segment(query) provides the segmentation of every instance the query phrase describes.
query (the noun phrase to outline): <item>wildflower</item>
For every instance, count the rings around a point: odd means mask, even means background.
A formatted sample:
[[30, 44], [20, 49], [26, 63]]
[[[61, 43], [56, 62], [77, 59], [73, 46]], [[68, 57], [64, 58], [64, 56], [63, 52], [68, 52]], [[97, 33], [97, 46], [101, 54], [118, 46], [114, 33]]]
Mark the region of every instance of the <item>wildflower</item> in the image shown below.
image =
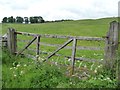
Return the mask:
[[99, 54], [94, 53], [94, 56], [99, 56]]
[[72, 84], [72, 82], [69, 83]]
[[52, 61], [54, 61], [53, 58]]
[[21, 65], [19, 64], [16, 66], [19, 67]]
[[19, 68], [16, 67], [15, 69], [17, 70]]
[[108, 77], [105, 79], [108, 80], [110, 82], [112, 82], [112, 80]]
[[95, 52], [94, 55], [96, 55]]
[[13, 66], [15, 66], [15, 62], [13, 62]]
[[80, 56], [83, 57], [85, 56]]
[[55, 62], [55, 65], [57, 65], [57, 62]]
[[110, 78], [108, 77], [105, 79], [110, 80]]
[[102, 65], [99, 65], [98, 68], [102, 67]]
[[21, 71], [20, 74], [23, 74], [25, 72]]
[[43, 61], [45, 59], [42, 58], [41, 60]]
[[17, 75], [14, 75], [15, 78]]
[[25, 67], [28, 65], [24, 64]]
[[81, 79], [80, 75], [78, 78]]
[[40, 56], [38, 59], [39, 60], [41, 60]]
[[68, 59], [68, 61], [71, 61], [71, 59]]
[[82, 64], [82, 61], [79, 65], [79, 69]]
[[98, 79], [101, 80], [100, 76]]
[[93, 79], [96, 80], [96, 77]]
[[82, 58], [86, 56], [84, 55], [80, 57], [82, 57]]
[[99, 69], [101, 66], [98, 66]]
[[91, 66], [90, 70], [92, 70], [94, 65], [94, 62]]
[[97, 69], [95, 69], [94, 72], [97, 73]]
[[85, 68], [88, 66], [84, 65], [84, 69]]
[[76, 75], [71, 75], [74, 76]]
[[103, 60], [102, 58], [101, 60]]
[[78, 63], [81, 61], [77, 60], [77, 64]]
[[36, 58], [40, 57], [38, 56], [40, 55], [36, 55]]
[[87, 75], [87, 73], [85, 72], [82, 73], [85, 75]]
[[102, 78], [105, 76], [101, 75], [99, 76]]
[[108, 80], [106, 78], [103, 80]]

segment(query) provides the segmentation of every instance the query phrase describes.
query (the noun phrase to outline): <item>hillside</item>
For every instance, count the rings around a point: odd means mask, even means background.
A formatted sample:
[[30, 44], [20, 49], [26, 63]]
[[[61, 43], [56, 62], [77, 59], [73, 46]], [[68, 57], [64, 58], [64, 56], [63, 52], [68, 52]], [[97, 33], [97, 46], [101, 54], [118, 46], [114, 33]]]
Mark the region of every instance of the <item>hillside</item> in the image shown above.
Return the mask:
[[[72, 68], [71, 64], [73, 64], [71, 57], [71, 55], [75, 49], [73, 50], [73, 45], [75, 45], [74, 41], [69, 44], [64, 48], [58, 52], [52, 57], [48, 59], [49, 55], [60, 48], [64, 43], [68, 41], [68, 38], [64, 39], [58, 38], [50, 38], [40, 37], [40, 41], [39, 45], [36, 39], [27, 49], [26, 46], [34, 38], [31, 36], [21, 35], [17, 34], [17, 51], [15, 52], [18, 52], [25, 49], [20, 56], [17, 57], [8, 53], [10, 52], [5, 48], [2, 48], [2, 83], [3, 88], [116, 88], [117, 86], [117, 81], [115, 77], [116, 76], [114, 73], [114, 77], [110, 72], [112, 71], [108, 70], [108, 72], [104, 67], [104, 63], [105, 49], [106, 42], [104, 40], [102, 41], [77, 40], [76, 41], [76, 51], [74, 59], [75, 58], [79, 58], [82, 60], [75, 60], [74, 67], [74, 72], [71, 76]], [[32, 24], [12, 24], [8, 23], [6, 24], [2, 24], [2, 32], [3, 36], [7, 31], [8, 28], [13, 28], [17, 30], [17, 31], [33, 33], [42, 34], [57, 34], [61, 35], [82, 36], [86, 36], [99, 37], [106, 36], [106, 34], [109, 29], [109, 23], [116, 20], [117, 22], [117, 18], [103, 18], [101, 19], [96, 19], [76, 20], [72, 21], [56, 22], [52, 23]], [[36, 50], [38, 53], [38, 47], [40, 47], [39, 51], [40, 53], [36, 55]], [[48, 62], [43, 62], [47, 58]], [[66, 57], [67, 56], [71, 58]]]
[[109, 23], [112, 21], [117, 20], [117, 18], [103, 18], [101, 19], [95, 19], [79, 20], [70, 21], [60, 22], [51, 23], [35, 24], [2, 24], [2, 33], [4, 34], [6, 33], [8, 28], [10, 27], [14, 28], [19, 31], [26, 32], [36, 33], [45, 34], [56, 34], [65, 35], [80, 36], [101, 36], [99, 37], [106, 35], [106, 31], [107, 32], [109, 27]]

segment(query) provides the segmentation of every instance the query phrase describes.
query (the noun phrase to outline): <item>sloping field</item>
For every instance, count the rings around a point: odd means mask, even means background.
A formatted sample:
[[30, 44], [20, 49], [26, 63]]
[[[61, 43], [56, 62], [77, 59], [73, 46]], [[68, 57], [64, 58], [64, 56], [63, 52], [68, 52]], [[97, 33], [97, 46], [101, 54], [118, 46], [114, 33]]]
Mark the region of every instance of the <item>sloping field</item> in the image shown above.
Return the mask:
[[[17, 30], [17, 31], [26, 32], [40, 34], [64, 35], [77, 36], [82, 36], [99, 37], [106, 36], [106, 34], [109, 29], [109, 23], [115, 20], [117, 21], [117, 18], [103, 18], [101, 19], [94, 19], [79, 20], [71, 21], [57, 22], [51, 23], [33, 24], [2, 24], [2, 33], [5, 34], [7, 32], [8, 28], [12, 27], [13, 28]], [[102, 50], [97, 51], [85, 50], [78, 50], [77, 48], [77, 52], [76, 56], [79, 57], [85, 57], [90, 58], [103, 59], [104, 57], [104, 52], [105, 42], [99, 41], [101, 42], [95, 41], [78, 41], [77, 46], [81, 46], [84, 47], [88, 46], [92, 48], [95, 47], [95, 48], [100, 47], [98, 48]], [[67, 39], [57, 39], [45, 38], [41, 38], [41, 42], [44, 44], [41, 44], [41, 48], [40, 46], [41, 51], [49, 52], [50, 53], [52, 52], [58, 48], [57, 45], [59, 46], [63, 44], [63, 43], [67, 41]], [[70, 56], [71, 54], [71, 50], [69, 49], [64, 49], [66, 50], [62, 50], [58, 53]], [[25, 40], [29, 40], [33, 38], [31, 37], [18, 35], [18, 39]], [[22, 49], [26, 44], [26, 42], [19, 42], [18, 40], [18, 50]], [[36, 45], [34, 44], [29, 47], [35, 49], [36, 47]], [[52, 45], [54, 44], [57, 46], [55, 47], [50, 47], [51, 43]], [[72, 43], [68, 45], [68, 46], [72, 46]], [[29, 52], [28, 50], [27, 53]]]
[[2, 24], [2, 32], [3, 34], [7, 32], [7, 28], [11, 27], [14, 28], [19, 31], [26, 32], [36, 33], [43, 34], [56, 34], [65, 35], [80, 36], [94, 36], [98, 37], [101, 36], [99, 37], [106, 35], [106, 31], [107, 32], [109, 27], [109, 23], [112, 21], [117, 20], [117, 18], [103, 18], [105, 19], [101, 19], [91, 20], [92, 19], [86, 20], [79, 20], [71, 21], [59, 22], [51, 23], [35, 24]]
[[[50, 59], [50, 62], [41, 64], [41, 60], [45, 59], [48, 55], [40, 54], [39, 58], [37, 63], [30, 59], [29, 59], [22, 57], [16, 57], [9, 55], [6, 50], [5, 52], [4, 50], [2, 60], [3, 58], [3, 87], [14, 87], [12, 88], [20, 87], [27, 88], [25, 87], [31, 88], [29, 87], [36, 88], [41, 88], [39, 87], [49, 88], [53, 87], [60, 88], [77, 88], [75, 87], [82, 88], [88, 88], [92, 87], [99, 88], [106, 87], [104, 88], [116, 87], [116, 80], [112, 78], [110, 74], [106, 72], [103, 72], [102, 64], [92, 62], [76, 61], [75, 64], [75, 72], [73, 76], [69, 78], [70, 77], [66, 77], [70, 72], [71, 66], [70, 68], [71, 61], [70, 59], [63, 57], [66, 56], [71, 56], [72, 52], [73, 51], [69, 48], [65, 48], [56, 54], [64, 55], [62, 56], [55, 56]], [[117, 18], [104, 18], [102, 19], [98, 19], [94, 20], [88, 19], [90, 20], [77, 20], [73, 21], [57, 22], [53, 23], [33, 24], [2, 24], [2, 33], [3, 35], [7, 32], [8, 28], [13, 28], [17, 30], [17, 31], [33, 33], [40, 34], [64, 35], [77, 36], [82, 36], [99, 37], [106, 36], [106, 34], [109, 29], [109, 23], [115, 20], [117, 21]], [[103, 41], [83, 41], [79, 40], [77, 44], [78, 47], [89, 47], [94, 48], [99, 47], [99, 50], [89, 50], [77, 49], [76, 56], [77, 57], [88, 58], [103, 61], [104, 57], [104, 52], [105, 42]], [[42, 52], [50, 54], [60, 46], [65, 43], [68, 39], [43, 38], [41, 38], [40, 52]], [[17, 48], [18, 51], [24, 48], [27, 43], [26, 41], [30, 40], [34, 37], [19, 35], [18, 35], [17, 39], [18, 39], [17, 45], [18, 49]], [[36, 56], [36, 44], [33, 43], [29, 48], [22, 53], [29, 54]], [[51, 63], [52, 63], [58, 67], [52, 67]], [[71, 47], [73, 43], [71, 43], [67, 46]], [[21, 40], [25, 41], [23, 42], [19, 41]], [[51, 64], [49, 65], [47, 64], [49, 63]], [[40, 59], [40, 64], [39, 62]], [[60, 65], [61, 67], [58, 66]]]

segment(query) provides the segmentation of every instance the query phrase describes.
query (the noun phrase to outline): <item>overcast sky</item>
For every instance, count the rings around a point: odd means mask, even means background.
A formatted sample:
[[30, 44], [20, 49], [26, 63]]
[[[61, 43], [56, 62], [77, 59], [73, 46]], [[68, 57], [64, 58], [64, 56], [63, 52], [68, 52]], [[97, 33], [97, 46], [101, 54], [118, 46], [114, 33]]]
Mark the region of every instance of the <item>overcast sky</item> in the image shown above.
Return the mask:
[[6, 17], [12, 16], [16, 17], [17, 16], [23, 16], [21, 17], [28, 16], [41, 16], [45, 19], [43, 20], [50, 20], [67, 19], [83, 19], [94, 18], [109, 17], [113, 17], [118, 16], [118, 1], [120, 0], [0, 0], [0, 22], [4, 16], [8, 16]]

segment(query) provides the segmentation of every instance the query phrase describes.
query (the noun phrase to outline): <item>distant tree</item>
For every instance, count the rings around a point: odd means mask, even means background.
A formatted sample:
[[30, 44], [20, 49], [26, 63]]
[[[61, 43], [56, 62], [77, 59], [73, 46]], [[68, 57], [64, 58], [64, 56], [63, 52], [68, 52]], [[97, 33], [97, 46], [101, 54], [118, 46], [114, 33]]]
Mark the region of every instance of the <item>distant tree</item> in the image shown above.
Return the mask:
[[34, 23], [34, 17], [30, 17], [30, 23]]
[[35, 16], [32, 18], [34, 19], [34, 23], [38, 23], [38, 21], [39, 17]]
[[24, 19], [22, 17], [18, 16], [16, 18], [16, 22], [19, 23], [23, 23]]
[[7, 23], [8, 18], [6, 17], [4, 17], [2, 21], [2, 23]]
[[12, 16], [10, 17], [5, 17], [2, 19], [2, 23], [21, 23], [25, 22], [26, 24], [30, 22], [31, 23], [44, 23], [45, 22], [43, 18], [41, 16], [27, 17], [23, 17], [25, 18], [18, 16], [15, 18]]
[[16, 21], [15, 17], [14, 19], [13, 17], [13, 23], [17, 22]]
[[33, 23], [44, 23], [44, 19], [40, 16], [33, 16], [35, 17], [30, 17], [30, 22]]
[[8, 17], [8, 23], [15, 23], [15, 17], [14, 19], [12, 15], [11, 17]]
[[45, 22], [43, 18], [40, 16], [38, 18], [38, 23], [44, 23]]
[[29, 22], [29, 21], [28, 17], [24, 17], [24, 21], [27, 25]]

